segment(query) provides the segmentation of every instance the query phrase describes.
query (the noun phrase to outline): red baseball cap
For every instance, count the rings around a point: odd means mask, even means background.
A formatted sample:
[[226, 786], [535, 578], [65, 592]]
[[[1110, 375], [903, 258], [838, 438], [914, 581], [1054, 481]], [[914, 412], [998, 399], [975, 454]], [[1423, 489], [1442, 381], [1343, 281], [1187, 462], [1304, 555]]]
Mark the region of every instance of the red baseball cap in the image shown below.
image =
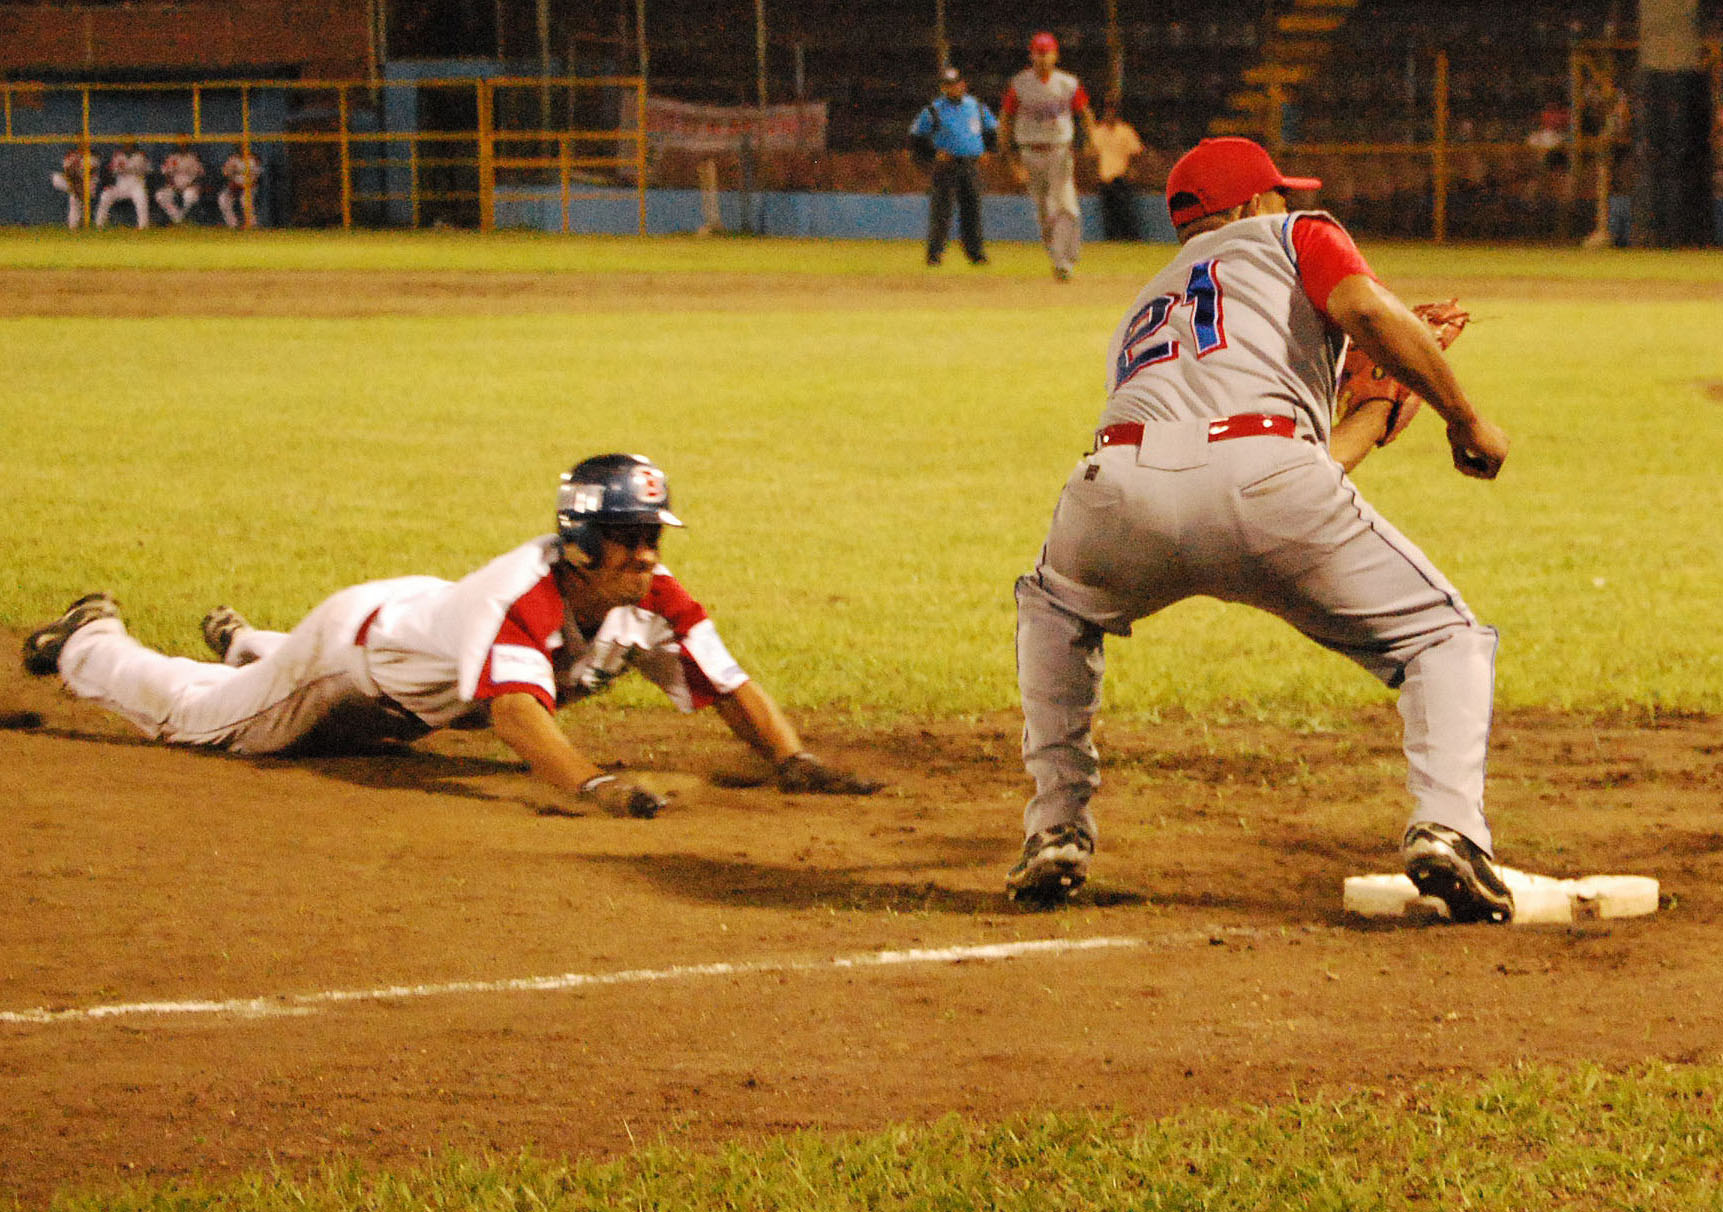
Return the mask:
[[1031, 53], [1058, 52], [1060, 46], [1055, 36], [1048, 32], [1039, 32], [1032, 37], [1029, 43], [1029, 49]]
[[1255, 195], [1272, 189], [1313, 190], [1321, 187], [1320, 179], [1287, 177], [1279, 171], [1266, 150], [1251, 139], [1229, 136], [1203, 139], [1175, 163], [1168, 176], [1166, 190], [1170, 216], [1175, 227], [1248, 202]]

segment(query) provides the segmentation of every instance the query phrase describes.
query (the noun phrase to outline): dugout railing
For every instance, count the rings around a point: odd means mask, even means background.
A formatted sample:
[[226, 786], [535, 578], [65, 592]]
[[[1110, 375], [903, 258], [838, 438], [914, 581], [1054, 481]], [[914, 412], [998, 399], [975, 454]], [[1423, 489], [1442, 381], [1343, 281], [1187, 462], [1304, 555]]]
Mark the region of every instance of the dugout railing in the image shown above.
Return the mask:
[[[204, 196], [222, 188], [221, 165], [231, 151], [251, 152], [263, 163], [263, 173], [252, 188], [274, 225], [297, 227], [458, 226], [490, 231], [511, 220], [542, 227], [543, 207], [554, 204], [567, 232], [571, 205], [585, 196], [613, 196], [618, 185], [634, 189], [639, 231], [646, 232], [647, 134], [640, 116], [646, 112], [644, 80], [634, 77], [497, 77], [350, 81], [225, 80], [115, 84], [0, 81], [0, 147], [11, 162], [5, 175], [21, 183], [35, 176], [46, 187], [63, 154], [81, 145], [92, 149], [99, 168], [112, 150], [132, 141], [155, 163], [183, 142], [205, 162]], [[100, 181], [82, 181], [83, 220], [88, 223]]]

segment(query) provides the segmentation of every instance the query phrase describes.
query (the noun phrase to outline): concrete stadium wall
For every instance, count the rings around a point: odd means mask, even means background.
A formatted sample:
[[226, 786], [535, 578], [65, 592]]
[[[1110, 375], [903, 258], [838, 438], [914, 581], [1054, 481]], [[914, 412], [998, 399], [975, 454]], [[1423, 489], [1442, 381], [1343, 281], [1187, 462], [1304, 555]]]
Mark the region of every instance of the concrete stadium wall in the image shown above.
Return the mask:
[[72, 2], [0, 6], [0, 68], [16, 79], [36, 76], [102, 78], [108, 73], [181, 73], [211, 80], [230, 74], [290, 74], [326, 78], [363, 78], [369, 53], [364, 7], [359, 4], [333, 4], [326, 0], [183, 0], [175, 4], [83, 5]]
[[[864, 195], [837, 193], [763, 193], [752, 195], [746, 215], [743, 196], [733, 191], [719, 193], [719, 211], [724, 229], [779, 237], [924, 240], [927, 229], [928, 200], [924, 195]], [[634, 234], [638, 227], [638, 201], [633, 190], [587, 190], [570, 202], [570, 231], [583, 234]], [[702, 224], [701, 194], [696, 190], [651, 189], [647, 191], [647, 231], [649, 235], [695, 232]], [[1030, 202], [1021, 195], [986, 195], [983, 199], [983, 227], [988, 241], [1038, 242], [1038, 225]], [[560, 230], [557, 200], [513, 197], [499, 189], [496, 208], [498, 226]], [[1145, 240], [1170, 243], [1176, 238], [1159, 196], [1137, 198], [1140, 228]], [[1102, 232], [1098, 202], [1092, 197], [1081, 198], [1085, 240], [1100, 240]], [[961, 259], [954, 222], [949, 256]]]

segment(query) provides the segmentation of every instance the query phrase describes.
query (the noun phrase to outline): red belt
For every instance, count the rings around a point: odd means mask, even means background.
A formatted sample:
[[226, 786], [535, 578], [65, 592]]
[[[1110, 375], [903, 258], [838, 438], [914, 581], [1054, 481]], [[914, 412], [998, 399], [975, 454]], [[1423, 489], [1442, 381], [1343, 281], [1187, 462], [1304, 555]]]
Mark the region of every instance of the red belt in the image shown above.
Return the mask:
[[[1296, 437], [1296, 424], [1290, 417], [1261, 414], [1240, 414], [1210, 421], [1208, 427], [1208, 442], [1214, 442], [1252, 436]], [[1128, 422], [1115, 424], [1098, 431], [1096, 438], [1096, 450], [1115, 445], [1141, 445], [1145, 427], [1142, 423]]]
[[380, 613], [381, 605], [367, 615], [358, 628], [354, 637], [354, 645], [364, 647], [370, 629]]

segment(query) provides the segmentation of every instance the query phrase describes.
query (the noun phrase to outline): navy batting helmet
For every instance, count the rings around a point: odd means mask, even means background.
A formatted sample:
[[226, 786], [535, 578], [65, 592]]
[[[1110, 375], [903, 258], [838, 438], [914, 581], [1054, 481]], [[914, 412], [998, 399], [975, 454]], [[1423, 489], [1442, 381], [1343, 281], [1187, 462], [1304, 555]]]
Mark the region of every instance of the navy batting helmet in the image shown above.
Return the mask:
[[602, 527], [612, 526], [684, 525], [671, 511], [666, 474], [650, 460], [638, 454], [615, 453], [588, 458], [561, 475], [556, 514], [557, 532], [566, 547], [572, 546], [595, 563], [601, 556]]

